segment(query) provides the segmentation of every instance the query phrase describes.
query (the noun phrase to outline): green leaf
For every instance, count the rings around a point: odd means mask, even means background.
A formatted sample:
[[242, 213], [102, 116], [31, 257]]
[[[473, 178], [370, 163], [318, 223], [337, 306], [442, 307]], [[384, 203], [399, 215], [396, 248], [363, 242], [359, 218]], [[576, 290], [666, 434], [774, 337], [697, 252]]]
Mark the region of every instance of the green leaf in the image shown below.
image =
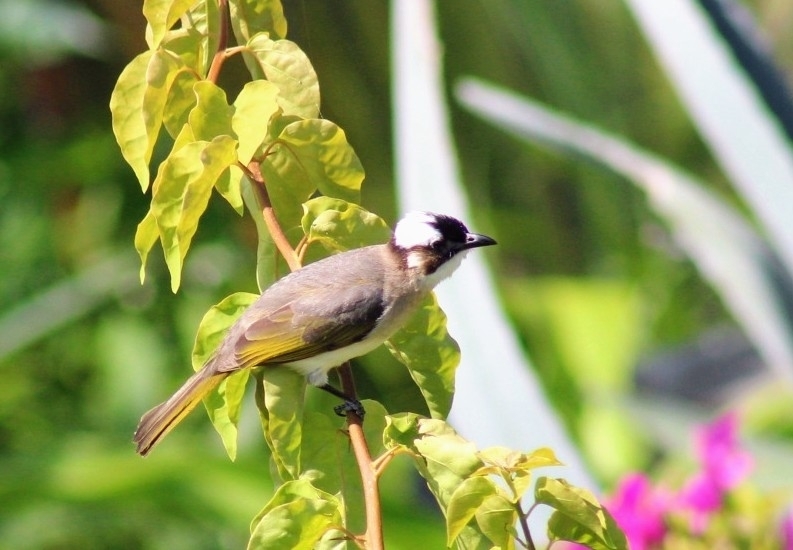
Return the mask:
[[426, 480], [431, 490], [445, 510], [451, 496], [460, 484], [481, 466], [481, 462], [478, 458], [475, 445], [459, 436], [450, 426], [443, 421], [425, 418], [418, 421], [419, 436], [413, 443], [413, 450], [424, 460], [424, 464], [419, 464], [419, 471]]
[[142, 285], [145, 278], [145, 269], [148, 255], [155, 243], [159, 238], [159, 232], [157, 226], [156, 220], [151, 210], [149, 210], [144, 218], [138, 225], [134, 241], [134, 245], [141, 259], [140, 279]]
[[336, 497], [315, 488], [306, 480], [288, 481], [278, 489], [272, 499], [254, 519], [251, 526], [251, 538], [248, 545], [248, 550], [277, 550], [282, 549], [311, 550], [329, 528], [341, 526], [340, 503]]
[[317, 197], [303, 204], [304, 213], [301, 223], [303, 231], [307, 238], [308, 243], [319, 242], [327, 249], [331, 251], [343, 251], [386, 242], [390, 237], [391, 231], [387, 224], [378, 216], [355, 204], [331, 197]]
[[[204, 404], [213, 426], [221, 437], [228, 456], [232, 460], [236, 458], [238, 426], [245, 387], [250, 373], [249, 368], [228, 377], [204, 399]], [[242, 312], [257, 299], [259, 295], [241, 292], [230, 295], [214, 306], [204, 315], [197, 331], [192, 357], [193, 368], [197, 371], [213, 356], [230, 328]]]
[[302, 470], [301, 460], [302, 426], [306, 381], [305, 377], [285, 367], [262, 367], [256, 375], [262, 381], [257, 386], [257, 400], [265, 438], [271, 450], [273, 459], [282, 480], [291, 480], [299, 478]]
[[306, 119], [313, 119], [319, 115], [320, 99], [318, 80], [314, 69], [305, 53], [294, 43], [288, 40], [272, 40], [267, 32], [261, 32], [251, 37], [246, 46], [246, 53], [251, 55], [245, 55], [247, 65], [254, 79], [265, 77], [280, 89], [279, 104], [285, 115], [296, 115]]
[[548, 524], [548, 535], [550, 540], [566, 540], [587, 545], [594, 550], [608, 550], [627, 549], [627, 543], [623, 533], [619, 529], [611, 516], [599, 503], [592, 493], [584, 489], [575, 487], [562, 479], [542, 477], [537, 480], [535, 488], [535, 503], [548, 505], [555, 510]]
[[175, 138], [181, 131], [184, 126], [188, 121], [189, 114], [197, 104], [197, 98], [193, 89], [199, 78], [196, 73], [190, 70], [181, 70], [176, 75], [171, 84], [163, 114], [163, 124], [170, 135]]
[[467, 524], [474, 518], [478, 510], [487, 497], [498, 494], [498, 489], [491, 479], [477, 476], [465, 479], [451, 495], [446, 510], [447, 540], [447, 546], [451, 546]]
[[193, 236], [197, 230], [198, 222], [208, 203], [213, 185], [227, 167], [236, 160], [236, 141], [227, 136], [221, 136], [209, 142], [199, 141], [190, 143], [173, 152], [161, 165], [154, 183], [152, 206], [152, 211], [158, 226], [167, 264], [171, 275], [172, 289], [175, 293], [180, 284], [182, 265]]
[[438, 305], [434, 294], [430, 294], [424, 301], [420, 308], [407, 324], [386, 342], [386, 346], [393, 355], [408, 368], [411, 376], [418, 386], [427, 404], [432, 418], [446, 418], [451, 407], [454, 391], [454, 375], [460, 360], [459, 346], [447, 332], [445, 315]]
[[195, 0], [144, 0], [143, 7], [143, 14], [147, 20], [146, 39], [148, 45], [150, 49], [154, 49], [158, 47], [167, 30], [171, 28], [182, 15], [188, 10]]
[[226, 171], [224, 171], [215, 183], [215, 188], [221, 195], [234, 209], [239, 215], [243, 215], [244, 211], [244, 204], [241, 192], [241, 183], [244, 176], [242, 171], [236, 164], [232, 164]]
[[143, 190], [147, 190], [149, 183], [149, 169], [148, 165], [154, 145], [154, 140], [150, 139], [147, 121], [144, 117], [144, 97], [147, 89], [146, 74], [153, 52], [147, 51], [134, 58], [124, 69], [120, 75], [111, 95], [110, 104], [113, 131], [120, 148], [123, 157], [132, 168]]
[[240, 92], [233, 104], [234, 112], [231, 121], [231, 126], [239, 141], [238, 155], [240, 163], [247, 165], [256, 151], [261, 145], [268, 133], [268, 124], [270, 119], [278, 110], [277, 98], [279, 89], [269, 81], [257, 80], [246, 84]]
[[389, 415], [385, 418], [386, 424], [383, 434], [383, 443], [386, 449], [393, 450], [400, 447], [415, 451], [414, 441], [419, 437], [419, 422], [423, 417], [414, 413], [399, 413], [397, 414]]
[[188, 122], [197, 140], [210, 141], [219, 136], [225, 136], [236, 137], [232, 127], [232, 117], [235, 109], [229, 105], [224, 90], [212, 82], [204, 80], [195, 83], [193, 88], [197, 101], [195, 107], [189, 112]]
[[515, 548], [515, 536], [514, 525], [518, 518], [518, 514], [514, 505], [502, 494], [498, 493], [486, 497], [476, 511], [476, 522], [480, 529], [493, 543], [494, 547], [504, 550], [509, 550]]
[[283, 13], [283, 8], [280, 0], [230, 0], [229, 4], [232, 27], [238, 44], [245, 44], [255, 33], [263, 31], [276, 38], [285, 38], [287, 33], [287, 21]]
[[308, 200], [318, 188], [324, 195], [355, 203], [360, 202], [360, 188], [364, 175], [362, 167], [352, 148], [347, 142], [343, 131], [334, 124], [324, 120], [315, 119], [295, 121], [285, 126], [270, 149], [270, 154], [262, 165], [262, 173], [267, 184], [270, 197], [282, 226], [287, 230], [299, 225], [302, 214], [299, 205]]

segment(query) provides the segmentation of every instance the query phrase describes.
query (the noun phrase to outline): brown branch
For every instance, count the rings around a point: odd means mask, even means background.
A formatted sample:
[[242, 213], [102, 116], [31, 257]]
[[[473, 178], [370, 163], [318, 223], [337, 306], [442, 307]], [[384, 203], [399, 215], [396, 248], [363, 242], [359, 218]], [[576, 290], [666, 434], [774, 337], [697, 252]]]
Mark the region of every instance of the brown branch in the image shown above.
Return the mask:
[[229, 9], [228, 0], [218, 0], [218, 5], [220, 14], [218, 47], [214, 55], [207, 75], [207, 79], [214, 83], [217, 83], [221, 68], [227, 56], [226, 51], [228, 43]]
[[[363, 419], [351, 411], [346, 416], [349, 435], [362, 480], [366, 514], [366, 531], [364, 535], [367, 550], [384, 550], [382, 519], [381, 502], [378, 481], [378, 475], [368, 447], [363, 429]], [[354, 380], [349, 362], [345, 362], [338, 370], [341, 381], [342, 391], [348, 396], [355, 398], [356, 394]]]
[[260, 167], [260, 162], [253, 160], [246, 166], [238, 164], [246, 176], [251, 182], [254, 190], [257, 194], [262, 210], [262, 215], [272, 238], [279, 251], [286, 261], [291, 271], [294, 271], [301, 268], [301, 262], [294, 250], [291, 246], [277, 219], [268, 194], [265, 183], [262, 177]]

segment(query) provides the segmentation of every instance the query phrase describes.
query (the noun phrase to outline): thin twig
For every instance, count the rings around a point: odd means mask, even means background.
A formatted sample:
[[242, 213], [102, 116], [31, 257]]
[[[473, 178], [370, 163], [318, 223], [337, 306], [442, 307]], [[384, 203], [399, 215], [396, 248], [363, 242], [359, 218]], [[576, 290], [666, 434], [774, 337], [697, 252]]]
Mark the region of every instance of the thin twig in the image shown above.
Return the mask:
[[530, 508], [528, 513], [524, 514], [521, 506], [519, 501], [514, 504], [518, 513], [519, 521], [522, 530], [526, 539], [526, 546], [528, 550], [536, 550], [536, 548], [530, 533], [528, 524], [527, 519], [528, 515], [534, 507]]
[[238, 164], [246, 176], [251, 182], [254, 190], [257, 194], [262, 210], [262, 215], [275, 245], [286, 261], [291, 271], [295, 271], [301, 267], [300, 260], [285, 235], [277, 219], [261, 174], [259, 161], [253, 160], [246, 166]]
[[[384, 550], [382, 521], [381, 502], [378, 481], [378, 477], [365, 437], [363, 429], [363, 419], [355, 413], [350, 411], [347, 415], [348, 432], [360, 473], [362, 481], [366, 514], [366, 523], [365, 542], [367, 550]], [[338, 368], [343, 393], [353, 398], [356, 396], [354, 380], [349, 362]]]
[[229, 11], [228, 0], [218, 0], [218, 5], [220, 16], [220, 23], [218, 46], [213, 58], [207, 75], [207, 79], [214, 83], [217, 83], [222, 65], [227, 57], [226, 51], [228, 44], [228, 35]]

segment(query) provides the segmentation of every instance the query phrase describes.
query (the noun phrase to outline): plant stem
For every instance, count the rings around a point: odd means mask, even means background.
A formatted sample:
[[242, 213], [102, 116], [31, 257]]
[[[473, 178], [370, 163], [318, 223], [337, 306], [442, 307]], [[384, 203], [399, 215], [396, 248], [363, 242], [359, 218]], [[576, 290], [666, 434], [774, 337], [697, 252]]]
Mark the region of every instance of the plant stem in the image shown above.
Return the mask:
[[[366, 531], [364, 535], [366, 550], [384, 550], [382, 521], [381, 502], [378, 481], [378, 476], [365, 437], [362, 424], [364, 420], [355, 413], [348, 412], [346, 417], [349, 435], [362, 480], [366, 513]], [[354, 381], [349, 361], [338, 369], [341, 380], [342, 390], [345, 394], [354, 398], [356, 394]]]
[[228, 0], [218, 0], [218, 4], [220, 16], [220, 24], [218, 46], [213, 58], [207, 75], [207, 79], [214, 83], [217, 83], [221, 68], [226, 58], [226, 49], [228, 45], [228, 36], [229, 14]]
[[520, 500], [514, 504], [518, 513], [519, 521], [526, 540], [526, 547], [530, 550], [536, 550], [536, 548], [531, 537], [528, 525], [527, 518], [528, 514], [524, 514], [524, 513], [520, 504]]
[[291, 271], [294, 271], [301, 268], [300, 260], [285, 235], [277, 219], [268, 194], [265, 183], [262, 177], [259, 162], [253, 159], [247, 166], [239, 165], [250, 181], [258, 197], [262, 210], [262, 215], [272, 238], [274, 243], [285, 260]]

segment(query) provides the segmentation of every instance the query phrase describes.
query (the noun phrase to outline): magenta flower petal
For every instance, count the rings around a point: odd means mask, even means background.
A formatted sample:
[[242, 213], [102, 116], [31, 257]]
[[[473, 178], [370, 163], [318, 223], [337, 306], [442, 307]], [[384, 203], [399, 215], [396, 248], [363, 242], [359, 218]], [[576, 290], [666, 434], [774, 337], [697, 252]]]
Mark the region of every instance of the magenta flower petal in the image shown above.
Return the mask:
[[620, 483], [614, 495], [603, 503], [625, 534], [632, 550], [645, 550], [652, 545], [661, 542], [666, 532], [664, 517], [671, 503], [671, 498], [665, 491], [654, 488], [648, 478], [642, 474], [628, 474]]
[[694, 437], [698, 456], [704, 469], [703, 473], [709, 477], [714, 485], [724, 492], [734, 487], [746, 479], [753, 467], [753, 461], [751, 456], [741, 448], [738, 436], [738, 417], [736, 413], [730, 412], [699, 429]]

